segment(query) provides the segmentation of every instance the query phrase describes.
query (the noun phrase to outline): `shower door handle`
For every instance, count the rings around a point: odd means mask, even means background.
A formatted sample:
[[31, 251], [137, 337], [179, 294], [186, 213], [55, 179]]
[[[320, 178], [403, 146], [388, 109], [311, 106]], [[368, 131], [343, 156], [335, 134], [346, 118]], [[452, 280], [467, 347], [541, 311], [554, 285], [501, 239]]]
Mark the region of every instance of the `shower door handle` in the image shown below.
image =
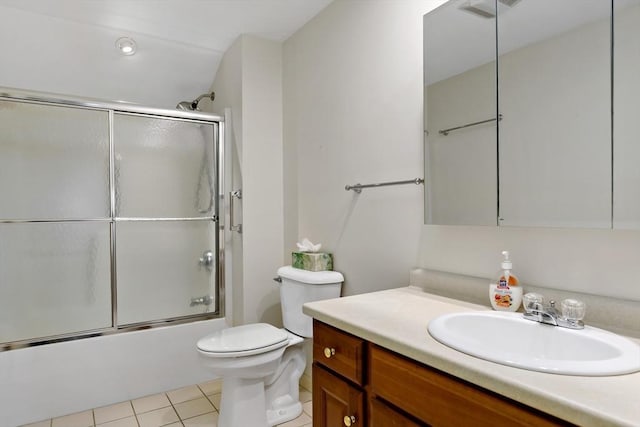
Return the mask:
[[230, 192], [229, 204], [230, 222], [230, 230], [238, 232], [240, 234], [242, 234], [242, 224], [234, 224], [234, 197], [241, 201], [242, 197], [242, 190], [238, 189]]

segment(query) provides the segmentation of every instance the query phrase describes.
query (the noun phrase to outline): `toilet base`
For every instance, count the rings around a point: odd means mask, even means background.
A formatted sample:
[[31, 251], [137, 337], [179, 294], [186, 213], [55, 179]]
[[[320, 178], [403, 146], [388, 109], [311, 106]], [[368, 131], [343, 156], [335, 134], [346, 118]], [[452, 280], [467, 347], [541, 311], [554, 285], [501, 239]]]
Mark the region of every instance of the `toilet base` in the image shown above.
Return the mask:
[[221, 402], [219, 410], [218, 427], [271, 427], [297, 418], [302, 412], [302, 405], [299, 399], [299, 381], [306, 364], [306, 357], [302, 346], [303, 338], [290, 334], [287, 347], [252, 356], [233, 358], [221, 358], [209, 357], [205, 352], [199, 351], [206, 365], [223, 379]]
[[288, 404], [283, 402], [278, 402], [278, 409], [271, 409], [267, 410], [267, 425], [271, 427], [294, 419], [298, 417], [303, 411], [301, 401], [295, 401], [288, 395], [285, 397], [289, 400]]
[[264, 382], [258, 379], [225, 378], [223, 385], [218, 423], [218, 427], [233, 427], [238, 426], [238, 421], [242, 419], [242, 425], [259, 427], [268, 426], [266, 412], [264, 393]]
[[276, 401], [271, 404], [276, 408], [266, 409], [264, 389], [264, 381], [253, 379], [226, 378], [224, 382], [217, 427], [238, 427], [238, 422], [242, 419], [242, 425], [259, 427], [271, 427], [297, 418], [303, 411], [301, 402], [288, 395], [282, 396]]

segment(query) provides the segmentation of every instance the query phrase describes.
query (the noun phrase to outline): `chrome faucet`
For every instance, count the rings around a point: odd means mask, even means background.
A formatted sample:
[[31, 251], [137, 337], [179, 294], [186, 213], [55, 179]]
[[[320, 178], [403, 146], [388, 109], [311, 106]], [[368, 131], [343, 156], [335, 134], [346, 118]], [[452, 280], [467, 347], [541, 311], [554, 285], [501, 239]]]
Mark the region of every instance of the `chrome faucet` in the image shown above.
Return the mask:
[[541, 294], [528, 293], [523, 296], [525, 312], [523, 316], [525, 319], [541, 323], [573, 329], [584, 329], [584, 323], [582, 322], [585, 312], [585, 303], [574, 299], [567, 299], [562, 301], [561, 306], [562, 310], [560, 312], [555, 305], [555, 301], [551, 300], [548, 305], [544, 305], [544, 299]]

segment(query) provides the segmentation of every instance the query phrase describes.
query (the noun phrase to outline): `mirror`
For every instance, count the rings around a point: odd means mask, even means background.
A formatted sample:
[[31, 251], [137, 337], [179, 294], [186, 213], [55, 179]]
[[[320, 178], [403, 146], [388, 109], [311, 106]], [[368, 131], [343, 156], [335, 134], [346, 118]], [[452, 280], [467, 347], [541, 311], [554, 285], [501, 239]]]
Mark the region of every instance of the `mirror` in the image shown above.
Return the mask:
[[498, 16], [499, 108], [504, 117], [499, 126], [499, 188], [500, 200], [499, 225], [565, 227], [609, 228], [611, 224], [611, 145], [610, 2], [601, 0], [520, 0]]
[[640, 229], [640, 198], [638, 193], [640, 186], [640, 168], [638, 164], [640, 156], [640, 0], [614, 0], [614, 61], [613, 109], [614, 113], [613, 130], [614, 195], [613, 200], [613, 227], [619, 229]]
[[425, 223], [449, 225], [497, 225], [497, 136], [495, 120], [497, 108], [496, 87], [496, 32], [495, 19], [480, 17], [469, 11], [460, 9], [465, 3], [460, 1], [450, 1], [424, 16], [425, 126]]
[[[636, 12], [640, 7], [638, 0], [615, 0], [616, 25], [614, 107], [616, 113], [613, 131], [616, 142], [612, 151], [611, 78], [611, 2], [602, 0], [452, 0], [424, 16], [425, 78], [425, 221], [429, 224], [610, 228], [612, 224], [612, 197], [615, 228], [640, 228], [640, 199], [633, 190], [640, 181], [640, 172], [635, 164], [640, 152], [639, 143], [633, 144], [633, 136], [640, 134], [637, 124], [639, 89], [633, 86], [640, 69], [638, 28], [640, 21]], [[468, 124], [475, 124], [444, 134], [439, 131]]]

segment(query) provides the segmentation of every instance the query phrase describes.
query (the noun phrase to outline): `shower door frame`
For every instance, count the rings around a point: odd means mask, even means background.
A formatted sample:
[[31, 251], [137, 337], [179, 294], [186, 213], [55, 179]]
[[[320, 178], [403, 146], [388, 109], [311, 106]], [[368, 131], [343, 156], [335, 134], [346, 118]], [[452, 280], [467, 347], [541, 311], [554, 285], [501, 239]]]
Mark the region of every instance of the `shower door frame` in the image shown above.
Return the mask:
[[[49, 223], [97, 221], [109, 222], [110, 236], [109, 241], [111, 308], [111, 327], [101, 328], [0, 343], [0, 352], [14, 349], [133, 331], [225, 317], [225, 284], [224, 245], [225, 239], [224, 208], [224, 118], [218, 115], [195, 111], [171, 110], [117, 102], [113, 102], [19, 89], [0, 87], [0, 100], [27, 103], [57, 107], [66, 107], [102, 111], [108, 113], [109, 167], [109, 219], [92, 218], [80, 219], [36, 219], [32, 220], [10, 219], [0, 219], [0, 223]], [[149, 118], [163, 119], [205, 124], [214, 126], [213, 157], [216, 178], [213, 183], [213, 194], [215, 198], [212, 208], [211, 216], [192, 218], [116, 218], [114, 118], [116, 114], [123, 114]], [[119, 325], [117, 319], [116, 223], [125, 221], [212, 221], [216, 230], [213, 252], [215, 256], [214, 299], [215, 309], [207, 312]]]

